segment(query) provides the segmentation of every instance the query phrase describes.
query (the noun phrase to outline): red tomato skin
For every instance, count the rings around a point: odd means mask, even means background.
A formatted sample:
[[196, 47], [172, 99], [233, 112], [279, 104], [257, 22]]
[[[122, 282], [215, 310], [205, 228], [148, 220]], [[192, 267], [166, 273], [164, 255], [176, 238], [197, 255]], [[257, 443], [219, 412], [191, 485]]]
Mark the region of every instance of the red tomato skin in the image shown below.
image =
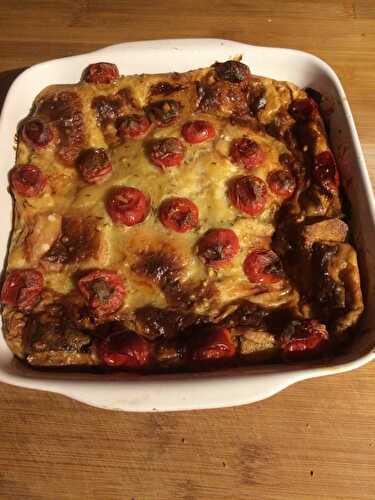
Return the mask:
[[138, 369], [146, 366], [150, 361], [152, 352], [150, 344], [144, 339], [133, 332], [117, 332], [104, 339], [99, 341], [97, 350], [99, 357], [104, 364], [110, 367], [117, 368]]
[[243, 167], [248, 170], [251, 170], [256, 167], [260, 165], [265, 161], [266, 155], [263, 149], [254, 141], [246, 137], [242, 137], [244, 138], [234, 140], [231, 145], [230, 152], [230, 156], [232, 161], [236, 164]]
[[283, 169], [274, 170], [269, 173], [267, 177], [267, 183], [271, 191], [278, 196], [284, 199], [289, 199], [294, 193], [296, 186], [296, 182], [294, 178], [290, 172]]
[[236, 347], [227, 329], [219, 327], [215, 327], [208, 332], [201, 332], [206, 334], [194, 344], [191, 350], [191, 359], [195, 362], [209, 362], [217, 360], [229, 359], [234, 357], [236, 353]]
[[106, 152], [103, 148], [91, 148], [87, 150], [84, 150], [79, 156], [77, 160], [77, 167], [84, 181], [89, 184], [97, 184], [103, 181], [112, 171], [112, 164]]
[[202, 236], [198, 242], [198, 255], [208, 267], [219, 268], [228, 265], [237, 254], [239, 250], [239, 241], [237, 235], [231, 229], [211, 229]]
[[197, 206], [190, 200], [186, 198], [179, 198], [171, 198], [164, 201], [159, 208], [159, 218], [163, 225], [169, 229], [180, 233], [184, 233], [192, 230], [198, 225], [199, 219], [199, 211]]
[[16, 166], [10, 172], [10, 183], [12, 191], [15, 192], [21, 196], [28, 197], [35, 197], [42, 194], [47, 184], [47, 180], [42, 171], [37, 166], [30, 164], [24, 164], [26, 165]]
[[147, 116], [141, 115], [137, 115], [133, 114], [124, 117], [120, 122], [117, 129], [117, 133], [120, 138], [124, 140], [136, 140], [145, 137], [150, 128], [151, 124]]
[[265, 209], [268, 197], [267, 187], [264, 181], [258, 177], [246, 175], [248, 176], [244, 176], [238, 177], [230, 181], [228, 189], [228, 196], [232, 204], [239, 210], [253, 217], [261, 214]]
[[44, 285], [44, 280], [42, 274], [38, 271], [34, 269], [18, 269], [8, 272], [4, 282], [1, 293], [1, 302], [4, 304], [15, 307], [22, 311], [27, 311], [33, 308], [38, 301]]
[[184, 124], [181, 132], [186, 142], [192, 144], [196, 144], [201, 143], [214, 138], [216, 134], [213, 126], [210, 122], [203, 120], [196, 120]]
[[97, 270], [89, 272], [79, 279], [78, 284], [78, 288], [84, 298], [88, 303], [92, 310], [99, 316], [113, 313], [119, 309], [123, 303], [125, 295], [125, 287], [122, 279], [116, 272], [107, 270]]
[[294, 321], [292, 324], [288, 326], [281, 336], [281, 350], [283, 359], [287, 361], [298, 361], [306, 359], [310, 359], [315, 356], [324, 352], [329, 344], [329, 334], [324, 324], [319, 323], [317, 320], [309, 319]]
[[[282, 275], [281, 265], [277, 255], [273, 251], [269, 250], [258, 249], [249, 253], [246, 258], [243, 265], [244, 272], [248, 278], [252, 283], [267, 284], [273, 284], [279, 282], [282, 278], [281, 273]], [[276, 268], [274, 273], [266, 271], [267, 266], [273, 266]]]
[[313, 174], [314, 178], [320, 187], [327, 193], [332, 195], [337, 192], [340, 182], [339, 174], [333, 154], [329, 151], [324, 151], [317, 155], [314, 161], [313, 170]]
[[132, 226], [141, 223], [147, 218], [150, 208], [150, 199], [141, 191], [132, 187], [123, 186], [114, 189], [108, 198], [106, 204], [106, 208], [112, 220], [116, 223], [123, 224], [127, 226]]
[[38, 118], [33, 118], [24, 122], [21, 129], [21, 135], [23, 140], [33, 148], [44, 148], [51, 142], [53, 138], [53, 134], [48, 124]]
[[156, 166], [162, 169], [166, 168], [179, 166], [183, 160], [185, 152], [185, 147], [180, 140], [174, 137], [163, 139], [155, 141], [150, 145], [149, 150], [149, 157], [151, 162]]
[[89, 65], [85, 70], [83, 76], [84, 81], [88, 83], [101, 84], [109, 84], [113, 82], [119, 78], [119, 71], [116, 65], [111, 63], [104, 62], [100, 62]]

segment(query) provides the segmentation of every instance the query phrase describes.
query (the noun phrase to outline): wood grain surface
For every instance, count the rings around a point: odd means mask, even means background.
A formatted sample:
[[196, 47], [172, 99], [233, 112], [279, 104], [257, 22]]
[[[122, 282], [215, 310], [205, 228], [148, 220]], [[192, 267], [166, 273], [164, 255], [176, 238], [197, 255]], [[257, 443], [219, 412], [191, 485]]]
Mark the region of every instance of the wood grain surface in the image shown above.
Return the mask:
[[[0, 384], [0, 498], [21, 500], [112, 499], [158, 500], [243, 499], [310, 499], [375, 499], [375, 362], [352, 373], [300, 383], [265, 401], [249, 406], [220, 410], [159, 414], [130, 414], [98, 410], [57, 395], [21, 389]], [[76, 54], [114, 43], [144, 39], [183, 37], [216, 37], [263, 45], [295, 48], [311, 52], [324, 59], [334, 68], [344, 85], [353, 111], [370, 172], [375, 179], [375, 1], [257, 1], [235, 0], [164, 1], [150, 0], [125, 1], [55, 0], [51, 1], [1, 0], [0, 8], [0, 100], [12, 80], [21, 69], [48, 59]]]

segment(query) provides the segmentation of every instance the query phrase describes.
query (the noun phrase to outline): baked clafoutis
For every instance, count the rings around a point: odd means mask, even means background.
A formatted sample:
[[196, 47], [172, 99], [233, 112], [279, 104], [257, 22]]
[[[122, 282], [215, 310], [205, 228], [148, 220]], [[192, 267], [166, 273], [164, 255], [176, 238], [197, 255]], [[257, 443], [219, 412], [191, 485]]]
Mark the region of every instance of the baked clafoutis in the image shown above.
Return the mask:
[[184, 73], [121, 76], [115, 64], [100, 62], [86, 68], [79, 84], [48, 86], [36, 98], [29, 115], [18, 125], [16, 162], [9, 174], [10, 190], [14, 198], [14, 224], [1, 296], [5, 340], [16, 357], [36, 367], [98, 367], [137, 371], [194, 370], [263, 362], [290, 362], [330, 356], [352, 335], [363, 306], [356, 252], [350, 243], [340, 189], [340, 171], [329, 145], [320, 110], [320, 95], [311, 89], [303, 90], [293, 84], [254, 75], [240, 60], [231, 60]]

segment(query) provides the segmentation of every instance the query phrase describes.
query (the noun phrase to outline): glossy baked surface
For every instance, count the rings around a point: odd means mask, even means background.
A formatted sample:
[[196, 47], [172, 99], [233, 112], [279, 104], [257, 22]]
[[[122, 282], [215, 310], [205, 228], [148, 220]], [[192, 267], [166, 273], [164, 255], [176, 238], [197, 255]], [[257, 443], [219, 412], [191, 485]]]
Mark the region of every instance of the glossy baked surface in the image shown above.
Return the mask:
[[[279, 359], [290, 360], [327, 353], [348, 336], [363, 309], [355, 251], [347, 242], [347, 229], [341, 204], [337, 166], [329, 148], [317, 101], [292, 84], [251, 75], [247, 67], [236, 60], [183, 74], [126, 76], [119, 78], [109, 70], [109, 83], [95, 83], [87, 71], [79, 84], [49, 87], [38, 96], [29, 117], [20, 125], [16, 169], [38, 167], [38, 183], [34, 172], [13, 170], [9, 178], [16, 201], [16, 218], [8, 264], [8, 277], [3, 289], [5, 337], [13, 352], [35, 366], [106, 365], [127, 369], [196, 368], [241, 360], [252, 362]], [[162, 206], [178, 197], [192, 202], [195, 212], [169, 225], [162, 216]], [[120, 187], [137, 189], [136, 210], [113, 211], [113, 196]], [[43, 279], [43, 285], [35, 285], [35, 275], [12, 276], [12, 270], [31, 270]], [[191, 135], [186, 127], [199, 120], [200, 129]], [[21, 292], [30, 298], [22, 301]], [[84, 287], [88, 275], [90, 287]]]

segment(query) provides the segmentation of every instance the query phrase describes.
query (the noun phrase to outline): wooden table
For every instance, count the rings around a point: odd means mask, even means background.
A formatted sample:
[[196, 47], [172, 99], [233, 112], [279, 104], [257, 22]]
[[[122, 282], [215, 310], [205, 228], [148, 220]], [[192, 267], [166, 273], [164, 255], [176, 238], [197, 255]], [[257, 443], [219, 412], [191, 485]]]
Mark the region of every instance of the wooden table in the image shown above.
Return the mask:
[[[0, 499], [39, 500], [91, 499], [186, 500], [227, 498], [235, 500], [290, 499], [375, 499], [375, 363], [352, 373], [300, 383], [265, 401], [249, 406], [221, 410], [160, 414], [128, 414], [98, 410], [57, 395], [0, 385]], [[296, 48], [314, 53], [328, 62], [338, 74], [348, 94], [370, 171], [375, 181], [375, 1], [253, 1], [239, 0], [231, 3], [218, 0], [184, 1], [123, 1], [57, 0], [51, 1], [3, 0], [0, 4], [0, 85], [3, 92], [20, 69], [48, 59], [76, 54], [118, 42], [169, 37], [218, 37], [256, 44]]]

